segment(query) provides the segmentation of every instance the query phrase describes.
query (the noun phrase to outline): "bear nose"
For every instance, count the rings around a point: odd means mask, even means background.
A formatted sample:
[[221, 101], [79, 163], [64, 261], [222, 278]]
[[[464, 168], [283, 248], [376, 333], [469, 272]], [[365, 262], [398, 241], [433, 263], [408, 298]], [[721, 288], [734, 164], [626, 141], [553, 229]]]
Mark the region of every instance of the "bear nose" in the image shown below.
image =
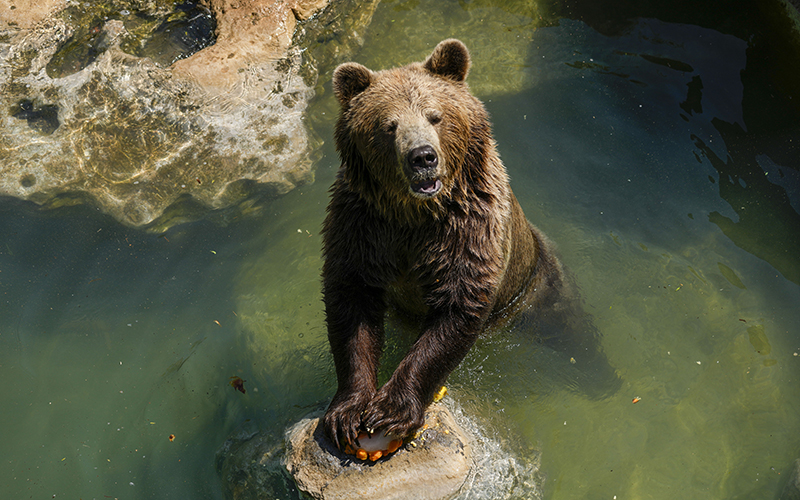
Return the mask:
[[438, 158], [434, 149], [430, 146], [423, 146], [414, 149], [409, 152], [407, 159], [410, 166], [414, 171], [420, 171], [435, 168], [438, 164]]

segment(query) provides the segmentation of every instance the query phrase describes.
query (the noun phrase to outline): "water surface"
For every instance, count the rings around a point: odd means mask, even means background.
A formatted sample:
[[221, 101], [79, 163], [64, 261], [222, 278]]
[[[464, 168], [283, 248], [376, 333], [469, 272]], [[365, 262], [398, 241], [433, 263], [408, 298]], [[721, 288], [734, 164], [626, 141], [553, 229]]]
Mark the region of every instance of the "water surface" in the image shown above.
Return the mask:
[[[383, 1], [355, 59], [374, 69], [420, 60], [444, 37], [460, 37], [472, 50], [475, 64], [469, 80], [492, 114], [496, 138], [526, 216], [550, 236], [581, 288], [586, 308], [602, 333], [605, 353], [623, 381], [619, 392], [599, 401], [567, 388], [571, 367], [513, 330], [482, 339], [449, 380], [450, 402], [521, 465], [500, 493], [481, 486], [464, 497], [575, 499], [695, 499], [776, 498], [800, 449], [800, 253], [800, 177], [797, 152], [800, 91], [788, 84], [792, 50], [771, 44], [762, 19], [737, 11], [643, 11], [622, 20], [521, 2]], [[280, 444], [285, 427], [326, 405], [336, 386], [327, 346], [320, 296], [320, 226], [337, 162], [331, 143], [332, 96], [328, 82], [310, 110], [316, 133], [327, 140], [317, 165], [317, 181], [274, 201], [254, 203], [250, 214], [217, 213], [158, 235], [124, 228], [88, 206], [45, 211], [8, 199], [0, 200], [0, 427], [2, 431], [0, 486], [3, 498], [224, 498], [214, 456], [226, 438], [242, 429], [261, 430]], [[297, 493], [276, 473], [274, 496], [293, 498]], [[388, 341], [389, 359], [397, 359], [404, 340], [393, 337]], [[232, 375], [245, 379], [245, 395], [228, 385]], [[404, 326], [392, 320], [389, 331], [403, 338]]]

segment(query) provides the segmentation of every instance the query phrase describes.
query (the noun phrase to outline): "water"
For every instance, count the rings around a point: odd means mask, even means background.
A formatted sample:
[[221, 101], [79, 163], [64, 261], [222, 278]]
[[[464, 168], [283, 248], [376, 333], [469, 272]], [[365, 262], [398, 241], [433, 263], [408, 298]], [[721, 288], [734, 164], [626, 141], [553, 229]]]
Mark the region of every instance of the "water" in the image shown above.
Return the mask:
[[[604, 351], [624, 382], [619, 392], [600, 402], [568, 389], [563, 382], [570, 368], [514, 331], [481, 340], [449, 380], [451, 402], [519, 464], [540, 464], [537, 474], [521, 466], [510, 496], [524, 499], [541, 486], [546, 499], [694, 499], [777, 498], [792, 460], [800, 456], [800, 258], [800, 175], [798, 171], [798, 92], [791, 49], [768, 43], [782, 25], [758, 28], [763, 19], [748, 11], [655, 12], [628, 23], [581, 13], [555, 21], [554, 6], [519, 3], [385, 1], [379, 7], [357, 60], [375, 69], [422, 59], [441, 38], [460, 36], [472, 50], [475, 61], [469, 80], [492, 114], [499, 147], [526, 215], [556, 242], [603, 337]], [[326, 139], [314, 182], [272, 202], [257, 201], [245, 216], [218, 213], [157, 235], [124, 228], [88, 206], [43, 211], [9, 199], [0, 200], [0, 429], [0, 490], [3, 498], [224, 498], [214, 455], [227, 437], [243, 428], [260, 430], [279, 443], [284, 428], [326, 404], [336, 385], [327, 348], [320, 295], [320, 225], [337, 162], [331, 143], [332, 94], [326, 91], [310, 110], [317, 134]], [[403, 339], [388, 341], [389, 359], [397, 359]], [[228, 385], [232, 375], [244, 378], [245, 395]], [[276, 479], [277, 496], [295, 496]], [[402, 336], [403, 326], [393, 320], [389, 331]]]
[[160, 65], [165, 67], [180, 59], [185, 58], [214, 43], [216, 23], [207, 9], [193, 2], [167, 1], [159, 5], [154, 3], [143, 7], [123, 1], [117, 2], [70, 3], [61, 14], [62, 18], [69, 19], [76, 28], [75, 32], [53, 56], [46, 66], [48, 75], [55, 78], [68, 76], [84, 69], [106, 51], [113, 42], [102, 29], [105, 22], [110, 19], [123, 20], [127, 34], [121, 44], [124, 52], [141, 57], [147, 56]]

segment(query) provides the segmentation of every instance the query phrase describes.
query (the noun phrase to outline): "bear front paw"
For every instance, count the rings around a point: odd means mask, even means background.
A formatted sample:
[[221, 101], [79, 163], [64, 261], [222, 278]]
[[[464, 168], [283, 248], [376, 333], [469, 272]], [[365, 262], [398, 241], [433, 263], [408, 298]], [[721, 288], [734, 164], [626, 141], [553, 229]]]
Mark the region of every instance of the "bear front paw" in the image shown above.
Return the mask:
[[374, 432], [381, 430], [387, 434], [402, 437], [411, 435], [424, 424], [425, 407], [413, 397], [409, 397], [399, 400], [392, 397], [386, 392], [380, 392], [377, 396], [369, 403], [362, 417], [362, 422], [367, 432]]
[[361, 397], [356, 394], [345, 396], [337, 394], [332, 401], [323, 418], [323, 429], [330, 440], [336, 445], [338, 449], [343, 450], [349, 446], [353, 447], [356, 442], [358, 434], [360, 430], [362, 413], [366, 405], [367, 398]]

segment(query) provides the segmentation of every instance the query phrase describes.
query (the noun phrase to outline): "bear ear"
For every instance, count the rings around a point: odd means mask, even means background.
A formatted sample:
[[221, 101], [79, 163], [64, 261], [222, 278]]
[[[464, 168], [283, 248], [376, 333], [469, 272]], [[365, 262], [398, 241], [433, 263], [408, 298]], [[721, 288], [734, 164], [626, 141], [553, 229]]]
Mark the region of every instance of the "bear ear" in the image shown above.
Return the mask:
[[332, 85], [336, 97], [342, 106], [346, 106], [353, 97], [367, 89], [371, 84], [373, 76], [372, 72], [367, 68], [359, 64], [350, 62], [351, 63], [345, 63], [337, 67], [333, 75]]
[[423, 65], [424, 68], [432, 73], [452, 79], [459, 82], [465, 79], [469, 70], [471, 62], [469, 53], [466, 47], [461, 41], [454, 39], [448, 39], [439, 43]]

